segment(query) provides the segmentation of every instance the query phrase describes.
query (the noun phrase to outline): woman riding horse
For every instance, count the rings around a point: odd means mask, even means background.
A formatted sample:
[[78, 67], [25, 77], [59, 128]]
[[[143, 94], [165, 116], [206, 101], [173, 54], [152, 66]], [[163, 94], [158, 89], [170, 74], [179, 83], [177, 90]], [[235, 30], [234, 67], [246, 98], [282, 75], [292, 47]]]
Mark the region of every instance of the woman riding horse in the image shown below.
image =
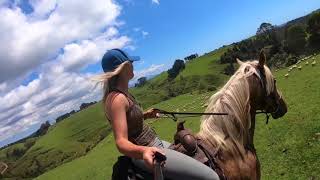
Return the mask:
[[[203, 116], [200, 128], [200, 132], [195, 135], [199, 139], [205, 144], [205, 151], [209, 154], [208, 158], [213, 160], [215, 165], [215, 169], [219, 169], [219, 176], [228, 179], [260, 179], [260, 164], [257, 157], [253, 141], [255, 125], [256, 110], [261, 110], [267, 114], [271, 114], [274, 119], [281, 117], [287, 112], [287, 106], [281, 94], [276, 87], [276, 81], [269, 68], [265, 65], [266, 59], [265, 55], [262, 50], [258, 61], [254, 61], [242, 62], [238, 60], [240, 67], [225, 85], [209, 99], [207, 108], [205, 112], [227, 113], [227, 116], [215, 116], [209, 115]], [[165, 151], [167, 158], [165, 172], [166, 177], [173, 178], [178, 177], [182, 179], [218, 179], [217, 175], [206, 166], [191, 158], [180, 153], [165, 148], [167, 143], [160, 141], [153, 130], [149, 127], [143, 124], [142, 119], [150, 117], [156, 117], [157, 110], [153, 109], [143, 113], [132, 96], [128, 92], [128, 82], [133, 76], [131, 60], [135, 60], [120, 50], [113, 50], [106, 53], [102, 61], [102, 65], [105, 73], [102, 78], [105, 83], [105, 89], [104, 100], [108, 119], [110, 120], [114, 131], [116, 142], [119, 151], [131, 157], [144, 160], [148, 167], [152, 167], [152, 163], [155, 152], [161, 152]]]
[[205, 165], [197, 161], [190, 157], [183, 154], [166, 148], [169, 143], [160, 140], [154, 130], [149, 126], [143, 123], [143, 120], [151, 118], [156, 118], [159, 110], [153, 109], [143, 112], [139, 104], [135, 99], [128, 91], [128, 81], [134, 77], [132, 63], [140, 59], [136, 56], [130, 56], [125, 52], [119, 49], [113, 49], [106, 52], [102, 59], [102, 67], [105, 73], [99, 77], [100, 81], [104, 83], [104, 92], [103, 101], [107, 118], [112, 126], [115, 142], [119, 152], [134, 159], [139, 159], [135, 163], [141, 166], [147, 166], [149, 170], [153, 168], [154, 164], [153, 160], [156, 152], [158, 152], [166, 155], [167, 159], [164, 171], [165, 176], [174, 179], [197, 179], [201, 180], [218, 179], [218, 177], [214, 171]]

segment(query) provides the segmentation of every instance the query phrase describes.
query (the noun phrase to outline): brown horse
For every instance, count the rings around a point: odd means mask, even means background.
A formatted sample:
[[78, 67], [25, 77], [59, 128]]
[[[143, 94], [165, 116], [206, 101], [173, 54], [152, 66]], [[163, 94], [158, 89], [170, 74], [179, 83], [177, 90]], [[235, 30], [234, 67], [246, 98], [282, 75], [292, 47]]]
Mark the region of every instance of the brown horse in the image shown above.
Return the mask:
[[260, 179], [261, 174], [260, 169], [260, 164], [255, 149], [253, 139], [254, 135], [256, 111], [261, 110], [271, 114], [274, 119], [281, 117], [287, 112], [287, 106], [281, 94], [276, 87], [276, 81], [269, 68], [265, 65], [266, 59], [265, 55], [262, 50], [258, 61], [253, 61], [243, 62], [237, 60], [240, 66], [239, 68], [226, 84], [225, 86], [212, 96], [208, 102], [208, 106], [205, 112], [227, 112], [228, 116], [215, 116], [209, 115], [203, 116], [201, 124], [200, 131], [196, 136], [205, 142], [211, 150], [216, 150], [216, 155], [215, 160], [226, 179]]

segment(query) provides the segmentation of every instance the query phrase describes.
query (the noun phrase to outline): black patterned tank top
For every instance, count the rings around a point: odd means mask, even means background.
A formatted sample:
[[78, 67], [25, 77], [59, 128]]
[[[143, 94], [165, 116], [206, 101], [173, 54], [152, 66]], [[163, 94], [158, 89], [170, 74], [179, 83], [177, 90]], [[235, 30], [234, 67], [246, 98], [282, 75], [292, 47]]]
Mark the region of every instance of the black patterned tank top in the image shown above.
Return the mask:
[[[111, 102], [109, 97], [116, 97], [116, 95], [112, 96], [113, 93], [121, 93], [125, 95], [128, 100], [129, 104], [129, 107], [126, 112], [127, 125], [128, 129], [128, 139], [133, 143], [138, 145], [147, 146], [151, 144], [157, 136], [154, 130], [148, 125], [143, 122], [144, 118], [143, 113], [143, 111], [140, 105], [135, 99], [133, 96], [117, 89], [115, 89], [108, 95], [107, 102]], [[111, 120], [107, 114], [105, 115], [107, 116], [109, 121]]]

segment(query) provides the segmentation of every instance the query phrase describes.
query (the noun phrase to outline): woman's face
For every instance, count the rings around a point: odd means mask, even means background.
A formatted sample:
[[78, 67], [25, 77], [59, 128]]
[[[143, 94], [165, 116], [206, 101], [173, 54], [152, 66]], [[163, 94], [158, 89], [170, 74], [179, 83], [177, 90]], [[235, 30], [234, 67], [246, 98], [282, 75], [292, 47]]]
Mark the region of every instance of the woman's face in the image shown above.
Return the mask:
[[133, 68], [133, 66], [131, 62], [127, 61], [125, 67], [124, 66], [122, 73], [121, 71], [120, 76], [122, 76], [122, 78], [130, 80], [131, 79], [134, 77]]
[[133, 66], [132, 62], [129, 62], [128, 75], [130, 80], [131, 79], [134, 77]]

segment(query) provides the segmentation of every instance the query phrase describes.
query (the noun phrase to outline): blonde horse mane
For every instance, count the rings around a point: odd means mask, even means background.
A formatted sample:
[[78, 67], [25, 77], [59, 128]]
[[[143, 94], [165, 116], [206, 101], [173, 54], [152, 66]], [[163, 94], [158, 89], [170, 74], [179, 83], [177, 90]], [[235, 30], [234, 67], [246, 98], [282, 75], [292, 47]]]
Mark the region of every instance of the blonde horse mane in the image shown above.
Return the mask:
[[[258, 65], [258, 61], [251, 61], [244, 62], [238, 61], [240, 66], [233, 76], [229, 80], [219, 91], [210, 97], [207, 108], [206, 108], [205, 112], [225, 112], [230, 115], [224, 116], [217, 116], [207, 115], [202, 117], [201, 121], [200, 130], [197, 136], [204, 140], [215, 147], [229, 152], [235, 155], [244, 155], [245, 152], [243, 147], [248, 141], [249, 134], [249, 129], [251, 125], [250, 108], [249, 96], [250, 96], [249, 84], [247, 78], [255, 73], [261, 80], [259, 72], [255, 69]], [[266, 88], [267, 94], [271, 93], [274, 88], [273, 77], [270, 69], [266, 66], [264, 66], [266, 79]]]

